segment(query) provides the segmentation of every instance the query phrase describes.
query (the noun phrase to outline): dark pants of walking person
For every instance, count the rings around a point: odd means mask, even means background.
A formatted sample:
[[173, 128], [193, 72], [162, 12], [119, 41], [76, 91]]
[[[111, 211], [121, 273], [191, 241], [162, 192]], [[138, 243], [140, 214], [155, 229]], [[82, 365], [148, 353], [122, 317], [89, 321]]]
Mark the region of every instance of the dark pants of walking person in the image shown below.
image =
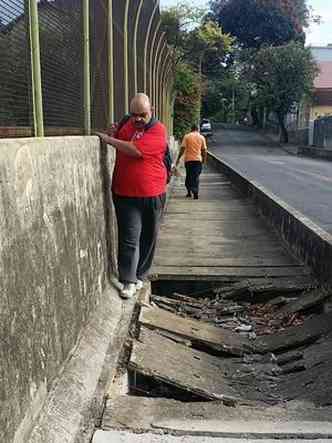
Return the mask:
[[122, 197], [113, 194], [113, 200], [116, 213], [118, 228], [118, 260], [119, 280], [123, 283], [135, 283], [137, 279], [142, 280], [147, 276], [151, 267], [154, 255], [159, 228], [167, 194], [163, 194], [155, 197]]
[[199, 178], [202, 171], [202, 163], [199, 161], [187, 161], [186, 163], [185, 161], [186, 174], [185, 185], [189, 194], [193, 193], [194, 197], [198, 199], [199, 187]]

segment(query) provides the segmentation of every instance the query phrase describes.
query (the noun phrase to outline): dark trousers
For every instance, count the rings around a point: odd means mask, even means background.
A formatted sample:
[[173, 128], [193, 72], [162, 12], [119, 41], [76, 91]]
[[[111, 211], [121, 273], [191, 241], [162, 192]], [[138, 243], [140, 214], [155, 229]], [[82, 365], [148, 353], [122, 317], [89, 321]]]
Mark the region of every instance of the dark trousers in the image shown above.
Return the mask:
[[136, 197], [122, 197], [113, 194], [113, 200], [116, 213], [118, 228], [118, 260], [119, 280], [124, 283], [135, 283], [138, 279], [142, 280], [147, 276], [151, 267], [154, 255], [157, 237], [166, 198], [166, 193], [156, 197], [148, 197], [144, 198]]
[[199, 191], [199, 178], [202, 171], [202, 163], [199, 161], [187, 161], [186, 163], [185, 161], [186, 174], [185, 185], [189, 194], [191, 191], [194, 195], [198, 195]]

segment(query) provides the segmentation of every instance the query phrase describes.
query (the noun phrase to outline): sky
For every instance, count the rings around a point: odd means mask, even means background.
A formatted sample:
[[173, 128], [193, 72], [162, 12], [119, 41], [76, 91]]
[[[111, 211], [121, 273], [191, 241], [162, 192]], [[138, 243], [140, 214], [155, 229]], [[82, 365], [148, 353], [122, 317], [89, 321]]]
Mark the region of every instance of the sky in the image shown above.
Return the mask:
[[[331, 0], [309, 0], [308, 3], [314, 9], [314, 13], [321, 16], [321, 25], [312, 25], [307, 31], [307, 44], [314, 46], [325, 46], [330, 43], [332, 44], [332, 13]], [[173, 6], [176, 5], [178, 0], [160, 0], [161, 7]], [[203, 6], [208, 4], [208, 0], [190, 0], [191, 5]]]

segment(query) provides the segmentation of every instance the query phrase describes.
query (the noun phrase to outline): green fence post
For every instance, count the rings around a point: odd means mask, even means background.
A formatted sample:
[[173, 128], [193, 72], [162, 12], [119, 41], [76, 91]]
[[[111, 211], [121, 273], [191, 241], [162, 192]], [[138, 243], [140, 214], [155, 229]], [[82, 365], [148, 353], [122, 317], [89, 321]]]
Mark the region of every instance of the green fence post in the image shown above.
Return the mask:
[[156, 58], [157, 60], [158, 54], [158, 50], [159, 46], [158, 45], [155, 54], [154, 51], [156, 39], [158, 35], [159, 29], [161, 25], [161, 21], [159, 20], [158, 22], [152, 39], [150, 55], [150, 70], [149, 75], [150, 75], [149, 79], [150, 83], [150, 94], [151, 103], [152, 101], [154, 107], [155, 115], [158, 116], [158, 111], [156, 107], [155, 94], [154, 84], [155, 78], [155, 68], [154, 70], [155, 62]]
[[138, 8], [135, 20], [134, 31], [134, 46], [133, 50], [134, 50], [133, 56], [134, 60], [134, 76], [135, 94], [139, 93], [138, 92], [138, 69], [137, 48], [137, 35], [139, 22], [142, 8], [144, 0], [141, 0], [139, 5]]
[[83, 94], [84, 98], [84, 129], [85, 135], [91, 135], [91, 83], [90, 76], [91, 78], [90, 67], [90, 40], [89, 11], [89, 0], [83, 0], [83, 68], [84, 72], [83, 76], [84, 78], [84, 90]]
[[110, 126], [114, 121], [114, 77], [113, 54], [113, 7], [112, 0], [108, 0], [108, 36], [107, 34], [108, 42], [108, 100], [108, 125]]
[[148, 44], [152, 25], [154, 17], [156, 13], [159, 6], [159, 0], [155, 0], [155, 5], [148, 24], [146, 35], [144, 49], [144, 93], [149, 93], [147, 90], [147, 77], [148, 73], [147, 72], [147, 66], [148, 58], [147, 60]]
[[128, 20], [129, 4], [129, 0], [126, 0], [125, 8], [124, 27], [124, 91], [125, 101], [124, 99], [125, 105], [125, 113], [126, 115], [129, 111], [129, 84], [128, 63], [129, 65], [128, 58]]
[[33, 104], [34, 130], [35, 137], [44, 137], [43, 107], [42, 88], [41, 74], [40, 51], [39, 28], [38, 11], [37, 0], [28, 0], [29, 26], [30, 37], [31, 57], [32, 90]]

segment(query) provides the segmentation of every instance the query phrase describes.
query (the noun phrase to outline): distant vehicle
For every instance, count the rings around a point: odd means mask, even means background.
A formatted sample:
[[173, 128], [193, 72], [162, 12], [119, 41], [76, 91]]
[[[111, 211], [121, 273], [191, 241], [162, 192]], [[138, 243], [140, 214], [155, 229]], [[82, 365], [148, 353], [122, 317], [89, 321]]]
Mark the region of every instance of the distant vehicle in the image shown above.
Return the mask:
[[207, 137], [212, 136], [212, 127], [211, 123], [209, 119], [202, 119], [200, 126], [200, 133], [205, 136]]

